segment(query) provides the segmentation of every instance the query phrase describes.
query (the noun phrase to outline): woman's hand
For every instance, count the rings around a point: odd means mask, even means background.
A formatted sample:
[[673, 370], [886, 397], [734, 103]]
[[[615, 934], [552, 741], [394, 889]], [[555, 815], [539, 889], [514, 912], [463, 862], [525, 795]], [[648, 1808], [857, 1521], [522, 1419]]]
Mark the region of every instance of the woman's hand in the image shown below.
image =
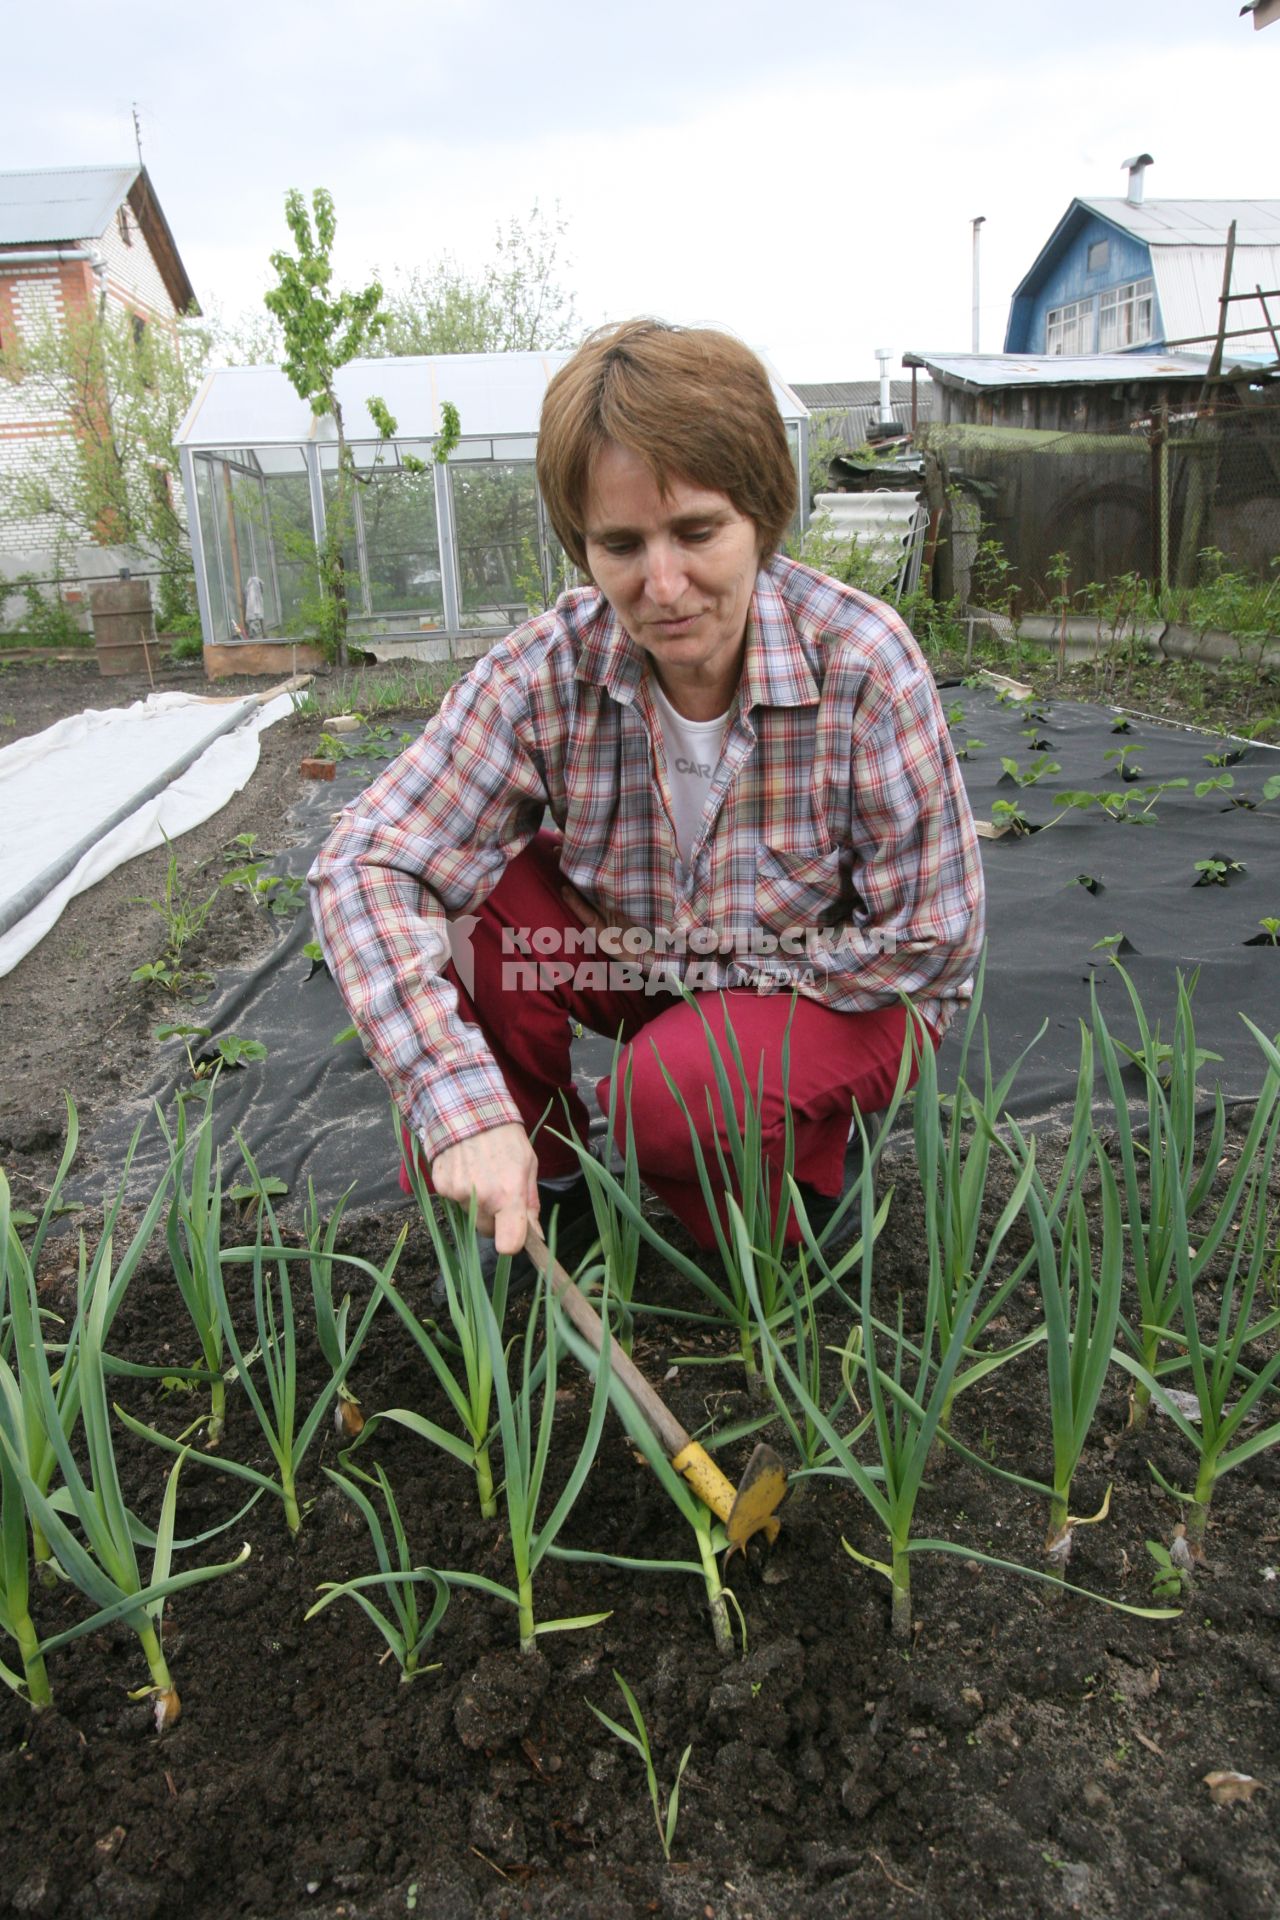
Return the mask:
[[538, 1217], [537, 1156], [523, 1127], [511, 1122], [472, 1136], [445, 1150], [431, 1163], [430, 1176], [435, 1192], [466, 1207], [476, 1195], [478, 1231], [493, 1236], [499, 1254], [516, 1254], [523, 1248], [529, 1220]]

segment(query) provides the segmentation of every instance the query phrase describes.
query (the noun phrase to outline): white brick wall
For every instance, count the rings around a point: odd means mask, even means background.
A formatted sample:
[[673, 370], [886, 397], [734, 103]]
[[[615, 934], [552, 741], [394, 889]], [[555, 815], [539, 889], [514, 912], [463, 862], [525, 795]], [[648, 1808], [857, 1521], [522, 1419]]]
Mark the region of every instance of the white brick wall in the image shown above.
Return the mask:
[[[56, 271], [42, 273], [34, 268], [25, 271], [12, 271], [5, 276], [9, 284], [16, 323], [21, 334], [26, 338], [37, 334], [51, 323], [60, 324], [63, 310], [61, 290]], [[33, 383], [0, 379], [0, 446], [5, 438], [5, 429], [26, 428], [32, 424], [57, 423], [64, 417], [59, 410], [41, 402]]]
[[50, 321], [60, 321], [63, 313], [63, 294], [57, 268], [34, 267], [10, 269], [6, 276], [10, 284], [12, 300], [19, 329], [25, 334], [37, 331]]
[[107, 260], [109, 295], [132, 307], [141, 304], [158, 317], [173, 318], [175, 310], [156, 263], [131, 211], [127, 209], [133, 244], [125, 245], [115, 217], [94, 244]]
[[[35, 471], [49, 473], [50, 465], [66, 459], [64, 414], [40, 399], [32, 383], [0, 380], [0, 572], [50, 571], [59, 523], [49, 518], [18, 519], [11, 503], [20, 476]], [[174, 319], [175, 310], [151, 251], [130, 209], [131, 246], [124, 243], [115, 215], [102, 235], [83, 243], [96, 248], [107, 260], [107, 300], [130, 311], [144, 310], [157, 324]], [[0, 271], [10, 288], [16, 325], [27, 336], [63, 319], [64, 305], [58, 266], [6, 267], [0, 254]], [[181, 482], [176, 472], [173, 477], [174, 494], [181, 500]], [[79, 570], [97, 572], [98, 567], [81, 559]], [[93, 538], [86, 528], [82, 537], [88, 546]], [[96, 297], [98, 283], [95, 275], [92, 294]]]
[[[60, 444], [66, 430], [64, 414], [43, 395], [35, 381], [17, 382], [0, 379], [0, 553], [12, 568], [12, 556], [52, 547], [58, 524], [50, 518], [18, 519], [12, 503], [19, 477], [43, 469], [65, 456]], [[20, 333], [27, 338], [62, 320], [64, 305], [58, 267], [1, 268], [8, 283], [15, 321]]]
[[[40, 436], [30, 435], [21, 438], [0, 434], [0, 567], [12, 570], [12, 556], [36, 550], [53, 550], [60, 524], [54, 517], [20, 518], [10, 511], [3, 511], [6, 498], [11, 499], [21, 475], [54, 474], [67, 457], [65, 434], [55, 432]], [[84, 539], [91, 538], [86, 529]]]

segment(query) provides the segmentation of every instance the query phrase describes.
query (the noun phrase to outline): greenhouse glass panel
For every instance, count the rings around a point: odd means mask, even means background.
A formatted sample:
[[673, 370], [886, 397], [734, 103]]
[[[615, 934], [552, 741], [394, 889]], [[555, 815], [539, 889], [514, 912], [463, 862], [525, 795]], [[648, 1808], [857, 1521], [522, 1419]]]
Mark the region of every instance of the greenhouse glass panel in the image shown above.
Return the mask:
[[221, 643], [249, 636], [246, 593], [253, 578], [261, 582], [264, 630], [279, 625], [279, 606], [267, 527], [263, 479], [253, 454], [239, 449], [199, 456], [195, 462], [200, 525], [216, 639]]
[[269, 473], [264, 477], [263, 498], [278, 615], [276, 625], [286, 632], [301, 632], [317, 594], [317, 566], [309, 482], [300, 450], [297, 456], [297, 471]]
[[275, 595], [269, 593], [258, 551], [258, 534], [266, 519], [260, 473], [245, 471], [242, 466], [223, 462], [223, 488], [228, 520], [231, 577], [229, 597], [233, 621], [243, 635], [248, 635], [246, 595], [249, 581], [255, 578], [260, 582], [263, 594], [264, 613], [269, 617], [279, 611], [271, 605]]
[[370, 614], [409, 613], [439, 622], [443, 620], [443, 592], [433, 468], [421, 474], [392, 469], [377, 473], [359, 492], [358, 505], [363, 524], [368, 606]]
[[[418, 474], [394, 467], [383, 467], [352, 485], [348, 497], [347, 522], [342, 550], [350, 613], [355, 619], [374, 619], [391, 614], [413, 614], [416, 623], [438, 624], [443, 618], [443, 591], [433, 470]], [[324, 506], [332, 528], [337, 503], [338, 483], [336, 471], [323, 474]]]
[[204, 555], [210, 608], [214, 629], [213, 635], [205, 636], [212, 641], [223, 642], [229, 635], [218, 523], [214, 464], [208, 456], [195, 457], [194, 468], [199, 526]]
[[460, 624], [463, 628], [515, 626], [527, 618], [531, 584], [539, 577], [539, 522], [536, 484], [533, 464], [450, 464], [450, 478], [459, 580]]
[[551, 608], [563, 593], [583, 582], [562, 546], [545, 513], [545, 507], [542, 512], [542, 538], [536, 557], [531, 557], [527, 570], [522, 567], [520, 583], [525, 595], [526, 613], [528, 617]]
[[[361, 564], [359, 548], [359, 535], [355, 497], [360, 489], [354, 482], [348, 489], [344, 535], [341, 542], [341, 550], [349, 612], [357, 617], [368, 612], [364, 589], [364, 570]], [[338, 509], [338, 476], [336, 470], [322, 472], [323, 499], [328, 532], [332, 536], [336, 528]]]

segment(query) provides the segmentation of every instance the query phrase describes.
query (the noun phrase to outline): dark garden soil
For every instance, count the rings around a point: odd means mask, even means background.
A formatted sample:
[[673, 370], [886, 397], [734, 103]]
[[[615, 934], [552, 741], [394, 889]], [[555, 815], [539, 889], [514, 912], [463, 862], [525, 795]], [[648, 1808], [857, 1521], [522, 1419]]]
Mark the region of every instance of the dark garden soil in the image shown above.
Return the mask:
[[[403, 1686], [371, 1624], [347, 1601], [304, 1623], [320, 1583], [368, 1571], [375, 1563], [362, 1520], [321, 1470], [339, 1463], [328, 1423], [302, 1475], [309, 1505], [296, 1543], [268, 1500], [186, 1562], [226, 1560], [245, 1537], [253, 1555], [238, 1572], [180, 1594], [168, 1610], [166, 1647], [184, 1709], [174, 1729], [154, 1733], [137, 1644], [124, 1628], [106, 1630], [50, 1656], [55, 1708], [37, 1719], [7, 1691], [0, 1701], [0, 1916], [293, 1920], [488, 1915], [735, 1917], [920, 1916], [1017, 1920], [1036, 1914], [1273, 1920], [1280, 1911], [1280, 1456], [1264, 1452], [1224, 1480], [1216, 1494], [1206, 1556], [1177, 1622], [1147, 1622], [959, 1556], [914, 1561], [915, 1632], [892, 1639], [886, 1586], [842, 1551], [883, 1552], [867, 1508], [837, 1481], [808, 1481], [786, 1503], [779, 1545], [729, 1573], [744, 1619], [742, 1657], [717, 1655], [697, 1580], [543, 1562], [535, 1586], [539, 1618], [610, 1609], [603, 1626], [545, 1637], [533, 1659], [520, 1657], [511, 1610], [476, 1593], [456, 1593], [429, 1653], [440, 1667]], [[153, 916], [127, 902], [159, 891], [164, 857], [150, 854], [85, 896], [0, 987], [0, 1156], [20, 1204], [40, 1203], [61, 1145], [61, 1087], [73, 1089], [87, 1125], [149, 1077], [156, 1010], [127, 978], [158, 946]], [[1106, 1523], [1076, 1529], [1070, 1579], [1115, 1599], [1151, 1604], [1150, 1539], [1168, 1539], [1179, 1515], [1148, 1469], [1185, 1485], [1188, 1453], [1163, 1420], [1132, 1436], [1116, 1372], [1076, 1480], [1075, 1506], [1093, 1514], [1114, 1487]], [[375, 1440], [417, 1561], [510, 1579], [501, 1525], [481, 1520], [465, 1470], [412, 1435], [384, 1425]], [[624, 1556], [687, 1558], [685, 1526], [612, 1418], [562, 1542]], [[924, 1493], [915, 1529], [1000, 1558], [1036, 1564], [1046, 1521], [1039, 1501], [950, 1454]], [[1042, 1366], [1033, 1353], [988, 1377], [956, 1409], [962, 1437], [994, 1462], [1043, 1476], [1051, 1458]], [[295, 718], [267, 731], [250, 788], [183, 843], [184, 868], [209, 860], [244, 830], [277, 847], [319, 723]], [[690, 1429], [729, 1425], [752, 1411], [734, 1362], [693, 1367], [729, 1341], [645, 1320], [636, 1356]], [[124, 1297], [111, 1351], [156, 1366], [192, 1361], [193, 1339], [159, 1238]], [[919, 1189], [908, 1157], [885, 1168], [895, 1199], [876, 1256], [885, 1309], [918, 1323], [924, 1280]], [[405, 1405], [450, 1420], [423, 1362], [384, 1312], [352, 1378], [365, 1412]], [[0, 676], [2, 740], [104, 699], [93, 672], [11, 667]], [[663, 1864], [639, 1759], [605, 1733], [586, 1703], [625, 1720], [615, 1669], [640, 1699], [664, 1790], [689, 1745], [671, 1866]], [[200, 1534], [240, 1506], [239, 1486], [194, 1454], [182, 1472], [178, 1534]], [[129, 1504], [154, 1523], [169, 1458], [121, 1431], [118, 1446]], [[195, 1396], [121, 1379], [121, 1404], [171, 1434], [196, 1415]], [[239, 959], [261, 934], [254, 908], [230, 895], [202, 962]], [[553, 1457], [563, 1475], [586, 1420], [588, 1393], [565, 1363]], [[76, 1249], [65, 1233], [45, 1249], [43, 1303], [57, 1313], [73, 1299]], [[351, 1222], [344, 1249], [385, 1261], [401, 1219], [363, 1216]], [[424, 1315], [432, 1265], [418, 1224], [399, 1267], [406, 1295]], [[65, 1587], [36, 1597], [39, 1629], [51, 1635], [84, 1614], [80, 1597]], [[235, 1398], [223, 1452], [265, 1469], [266, 1451]], [[1231, 1769], [1262, 1783], [1249, 1799], [1215, 1805], [1204, 1775]], [[681, 1302], [672, 1274], [648, 1259], [637, 1292], [657, 1304]], [[303, 1405], [327, 1377], [313, 1341], [302, 1338]], [[1030, 1296], [1009, 1305], [1010, 1337], [1036, 1318]], [[750, 1441], [725, 1449], [726, 1470], [740, 1472]], [[842, 1343], [848, 1322], [830, 1314], [823, 1333]]]
[[[142, 903], [162, 897], [168, 858], [161, 847], [124, 864], [91, 890], [76, 896], [48, 935], [0, 984], [0, 1157], [21, 1202], [30, 1199], [21, 1182], [27, 1171], [38, 1184], [57, 1163], [65, 1120], [63, 1088], [73, 1093], [86, 1133], [126, 1088], [145, 1085], [159, 1052], [151, 1036], [158, 1022], [176, 1017], [163, 996], [131, 983], [133, 969], [160, 956], [165, 941], [162, 917]], [[294, 716], [261, 733], [259, 762], [251, 783], [207, 822], [182, 837], [179, 847], [183, 877], [194, 894], [211, 891], [226, 868], [221, 854], [240, 832], [258, 832], [262, 852], [276, 851], [288, 835], [286, 815], [304, 787], [298, 765], [318, 740], [319, 722]], [[7, 663], [0, 653], [0, 747], [86, 709], [127, 706], [150, 691], [146, 677], [101, 678], [92, 658], [55, 664]], [[214, 971], [269, 941], [270, 922], [240, 890], [224, 889], [201, 937], [198, 966]], [[262, 693], [264, 681], [223, 681], [211, 690], [196, 668], [167, 669], [158, 685], [201, 695]]]

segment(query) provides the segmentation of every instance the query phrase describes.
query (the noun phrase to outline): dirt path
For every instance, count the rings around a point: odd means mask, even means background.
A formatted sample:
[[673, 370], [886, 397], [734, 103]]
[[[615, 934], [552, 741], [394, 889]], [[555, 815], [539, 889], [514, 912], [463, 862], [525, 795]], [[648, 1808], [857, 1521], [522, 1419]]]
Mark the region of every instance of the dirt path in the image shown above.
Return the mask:
[[[50, 1151], [62, 1137], [65, 1092], [71, 1092], [88, 1127], [124, 1084], [144, 1084], [154, 1048], [152, 1028], [173, 1013], [162, 997], [131, 982], [133, 969], [157, 957], [163, 943], [163, 920], [144, 903], [162, 896], [168, 856], [160, 848], [128, 862], [72, 903], [43, 941], [0, 982], [0, 1158], [12, 1174], [46, 1178]], [[195, 895], [212, 889], [224, 867], [219, 855], [240, 833], [255, 832], [264, 853], [284, 845], [290, 807], [303, 789], [298, 764], [318, 736], [318, 722], [294, 716], [262, 733], [258, 766], [250, 783], [213, 817], [177, 842], [182, 876]], [[102, 679], [91, 664], [7, 666], [0, 674], [0, 745], [43, 729], [57, 720], [95, 706], [125, 706], [150, 691], [146, 679]], [[198, 964], [213, 969], [245, 956], [267, 935], [262, 916], [243, 895], [225, 889], [205, 929]], [[179, 669], [163, 676], [163, 686], [199, 693], [208, 691], [202, 675]], [[260, 693], [266, 682], [220, 684], [233, 694]]]

